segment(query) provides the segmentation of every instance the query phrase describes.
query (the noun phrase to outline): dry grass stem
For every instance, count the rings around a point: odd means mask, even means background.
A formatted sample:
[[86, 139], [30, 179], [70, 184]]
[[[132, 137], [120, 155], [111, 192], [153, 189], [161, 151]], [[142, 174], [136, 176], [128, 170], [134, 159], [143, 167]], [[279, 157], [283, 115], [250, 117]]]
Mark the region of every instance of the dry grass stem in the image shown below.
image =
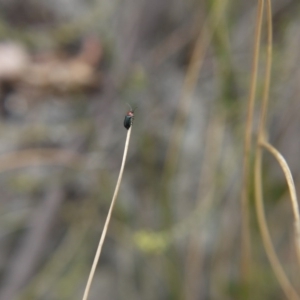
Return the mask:
[[300, 299], [296, 291], [292, 286], [283, 269], [277, 256], [272, 243], [265, 216], [263, 202], [262, 180], [261, 169], [261, 163], [262, 157], [261, 152], [258, 152], [255, 162], [255, 195], [256, 209], [258, 220], [263, 242], [266, 252], [268, 258], [270, 262], [276, 276], [285, 294], [288, 299]]
[[109, 210], [104, 226], [98, 246], [94, 259], [87, 283], [82, 300], [87, 300], [88, 298], [89, 292], [96, 268], [100, 257], [102, 248], [106, 235], [109, 223], [111, 218], [112, 212], [118, 193], [121, 182], [125, 164], [126, 159], [128, 150], [132, 126], [131, 126], [127, 132], [127, 134], [124, 151], [122, 162], [119, 175], [116, 186], [111, 203]]
[[[276, 276], [285, 294], [288, 299], [300, 299], [296, 291], [291, 284], [277, 256], [274, 248], [271, 239], [266, 220], [263, 203], [262, 172], [262, 150], [260, 146], [264, 147], [273, 154], [281, 166], [285, 174], [289, 186], [292, 199], [294, 213], [297, 217], [297, 223], [296, 224], [299, 224], [299, 220], [298, 207], [293, 180], [287, 164], [278, 151], [264, 140], [265, 139], [264, 134], [266, 119], [268, 103], [270, 85], [272, 58], [272, 14], [271, 1], [267, 0], [267, 35], [268, 37], [266, 70], [264, 87], [263, 98], [261, 108], [261, 113], [256, 148], [255, 164], [254, 168], [255, 190], [255, 203], [259, 226], [261, 233], [264, 247], [268, 258]], [[295, 228], [299, 228], [299, 225]]]
[[286, 161], [279, 151], [270, 144], [267, 142], [263, 141], [259, 144], [263, 147], [270, 153], [271, 153], [278, 162], [283, 171], [284, 174], [288, 185], [291, 201], [293, 212], [294, 217], [295, 237], [296, 248], [299, 262], [300, 262], [300, 237], [299, 233], [300, 223], [299, 209], [296, 192], [294, 181], [290, 170], [288, 165]]
[[249, 272], [250, 266], [251, 252], [249, 214], [249, 178], [250, 172], [249, 168], [251, 149], [251, 136], [253, 124], [253, 115], [257, 82], [257, 75], [259, 54], [261, 35], [261, 31], [263, 15], [264, 0], [258, 0], [258, 6], [256, 20], [256, 25], [254, 41], [253, 59], [252, 66], [250, 89], [248, 101], [247, 114], [247, 118], [245, 132], [243, 160], [242, 192], [241, 196], [242, 214], [242, 276], [244, 280], [247, 280]]
[[270, 85], [271, 78], [272, 56], [272, 51], [273, 53], [272, 46], [273, 42], [272, 25], [272, 13], [271, 0], [266, 0], [267, 16], [267, 43], [266, 64], [265, 79], [263, 93], [263, 97], [261, 107], [261, 115], [259, 123], [258, 136], [258, 141], [262, 140], [264, 136], [264, 132], [265, 128], [267, 112], [268, 108], [268, 104]]

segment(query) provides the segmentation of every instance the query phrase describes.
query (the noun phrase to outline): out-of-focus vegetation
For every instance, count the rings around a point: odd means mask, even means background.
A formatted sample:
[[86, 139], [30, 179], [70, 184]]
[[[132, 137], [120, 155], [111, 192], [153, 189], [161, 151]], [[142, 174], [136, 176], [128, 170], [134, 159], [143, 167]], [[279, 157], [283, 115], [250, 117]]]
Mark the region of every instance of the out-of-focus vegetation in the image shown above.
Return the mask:
[[[118, 175], [126, 133], [123, 123], [128, 104], [137, 107], [125, 173], [89, 298], [93, 300], [136, 299], [198, 299], [281, 299], [285, 296], [268, 261], [258, 227], [254, 206], [253, 171], [250, 167], [249, 199], [251, 252], [249, 274], [243, 274], [242, 262], [241, 199], [243, 148], [253, 52], [257, 1], [202, 0], [102, 1], [65, 0], [60, 1], [0, 0], [0, 275], [0, 300], [58, 300], [81, 299]], [[295, 0], [273, 0], [273, 57], [267, 126], [268, 139], [285, 157], [291, 169], [298, 194], [300, 181], [299, 95], [300, 79], [300, 2]], [[300, 273], [294, 242], [293, 214], [285, 178], [275, 159], [264, 151], [262, 177], [266, 218], [275, 250], [291, 284], [300, 295], [299, 277]], [[258, 76], [257, 104], [261, 102], [265, 77], [267, 29], [264, 9]], [[253, 138], [257, 134], [259, 108], [255, 105]]]

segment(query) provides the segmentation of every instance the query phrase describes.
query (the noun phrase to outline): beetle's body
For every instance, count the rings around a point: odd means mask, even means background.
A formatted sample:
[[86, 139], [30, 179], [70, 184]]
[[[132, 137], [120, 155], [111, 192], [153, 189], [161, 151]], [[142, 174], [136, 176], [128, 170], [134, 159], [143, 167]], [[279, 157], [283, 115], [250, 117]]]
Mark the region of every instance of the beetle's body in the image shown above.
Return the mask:
[[128, 130], [131, 126], [133, 122], [134, 116], [134, 110], [131, 109], [130, 112], [129, 110], [125, 116], [124, 123], [124, 127]]

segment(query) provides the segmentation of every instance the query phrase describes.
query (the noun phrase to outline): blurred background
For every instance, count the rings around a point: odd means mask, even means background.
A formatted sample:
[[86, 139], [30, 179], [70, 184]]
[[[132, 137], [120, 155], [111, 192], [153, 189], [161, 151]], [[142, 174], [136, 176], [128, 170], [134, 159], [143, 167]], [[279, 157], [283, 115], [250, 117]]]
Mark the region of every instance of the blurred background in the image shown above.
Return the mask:
[[[150, 300], [177, 299], [247, 299], [284, 299], [283, 293], [265, 255], [255, 216], [252, 187], [250, 191], [251, 254], [251, 274], [247, 287], [243, 282], [241, 272], [241, 184], [244, 130], [250, 79], [257, 1], [215, 0], [154, 0], [150, 1], [80, 0], [0, 0], [0, 274], [0, 300], [27, 299], [60, 300], [81, 299], [109, 206], [120, 168], [126, 134], [123, 122], [129, 104], [137, 108], [123, 180], [89, 298], [93, 300], [136, 299]], [[274, 52], [268, 121], [269, 140], [285, 157], [291, 168], [299, 194], [300, 172], [300, 117], [300, 2], [295, 0], [273, 0]], [[263, 166], [263, 178], [266, 215], [275, 249], [292, 284], [300, 292], [299, 274], [293, 240], [292, 212], [284, 176], [273, 158], [265, 152]], [[265, 64], [266, 22], [263, 26], [257, 100], [261, 99]]]

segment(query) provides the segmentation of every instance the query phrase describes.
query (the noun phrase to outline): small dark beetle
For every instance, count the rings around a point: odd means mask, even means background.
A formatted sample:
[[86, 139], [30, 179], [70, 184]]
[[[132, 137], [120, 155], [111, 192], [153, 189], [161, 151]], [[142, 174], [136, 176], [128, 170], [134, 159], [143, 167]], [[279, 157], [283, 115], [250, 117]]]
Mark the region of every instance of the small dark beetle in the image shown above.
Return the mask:
[[134, 118], [134, 112], [136, 108], [134, 109], [131, 108], [129, 104], [130, 109], [125, 116], [124, 123], [124, 127], [128, 130], [131, 126], [133, 122]]

